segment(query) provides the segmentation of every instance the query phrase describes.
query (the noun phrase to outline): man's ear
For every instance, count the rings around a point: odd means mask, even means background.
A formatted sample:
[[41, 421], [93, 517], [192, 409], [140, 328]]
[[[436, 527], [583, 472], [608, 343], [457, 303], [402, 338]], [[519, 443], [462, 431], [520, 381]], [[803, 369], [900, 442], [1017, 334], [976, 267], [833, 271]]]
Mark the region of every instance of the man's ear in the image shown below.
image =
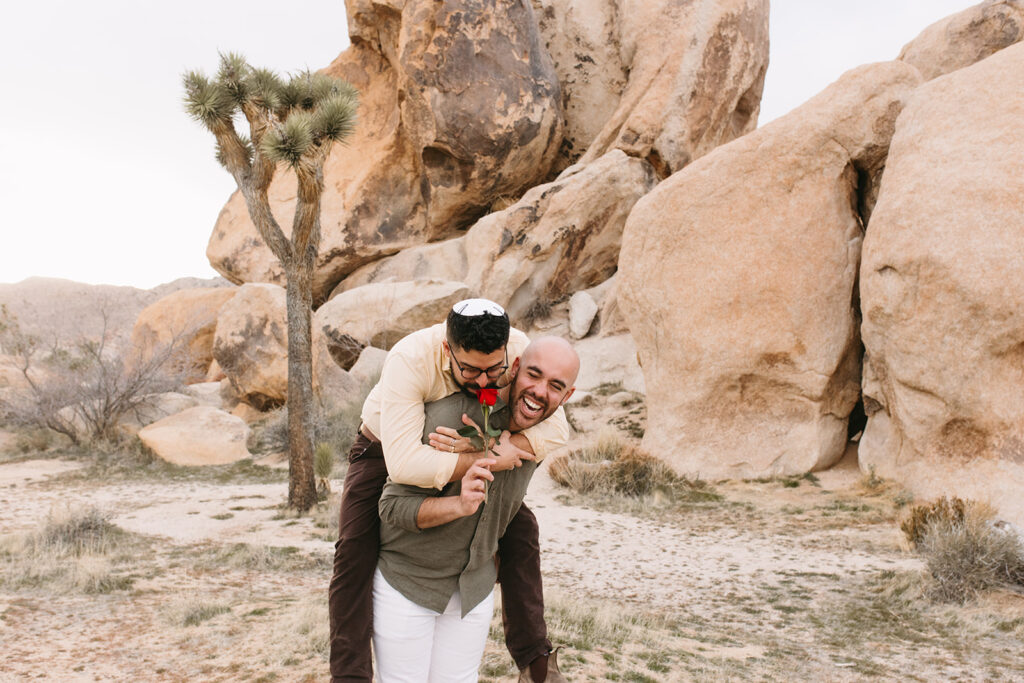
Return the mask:
[[575, 386], [571, 387], [560, 402], [560, 406], [564, 405], [573, 394], [576, 388]]
[[509, 370], [509, 374], [511, 377], [515, 377], [519, 369], [520, 363], [520, 357], [516, 357], [513, 362]]

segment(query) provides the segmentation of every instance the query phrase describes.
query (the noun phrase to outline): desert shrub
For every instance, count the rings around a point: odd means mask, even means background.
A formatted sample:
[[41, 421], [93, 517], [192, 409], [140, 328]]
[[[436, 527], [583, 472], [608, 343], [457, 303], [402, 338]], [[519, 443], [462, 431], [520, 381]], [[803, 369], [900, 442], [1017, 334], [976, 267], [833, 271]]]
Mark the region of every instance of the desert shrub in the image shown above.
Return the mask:
[[82, 338], [72, 341], [55, 339], [49, 346], [44, 346], [39, 338], [23, 332], [16, 317], [4, 307], [0, 307], [0, 351], [12, 356], [23, 378], [23, 386], [7, 392], [0, 402], [0, 417], [6, 423], [25, 427], [46, 429], [64, 435], [76, 445], [83, 441], [114, 442], [120, 440], [116, 428], [121, 420], [141, 410], [149, 395], [174, 390], [182, 385], [186, 370], [182, 362], [186, 349], [187, 331], [175, 336], [166, 344], [154, 348], [145, 355], [141, 350], [117, 348], [113, 332], [107, 327], [108, 313], [100, 311], [105, 324], [96, 339]]
[[941, 601], [963, 603], [976, 597], [984, 591], [1000, 587], [1024, 588], [1024, 544], [1014, 531], [995, 525], [992, 510], [988, 506], [958, 499], [952, 499], [960, 504], [937, 508], [946, 511], [940, 515], [934, 513], [921, 525], [923, 529], [917, 543], [918, 552], [924, 557], [928, 571], [934, 580], [933, 595]]
[[[318, 406], [314, 421], [314, 443], [327, 445], [335, 453], [347, 453], [355, 439], [360, 423], [362, 400], [354, 400], [340, 407], [330, 406]], [[248, 446], [251, 453], [260, 454], [287, 452], [289, 447], [287, 416], [287, 408], [283, 407], [268, 413], [266, 418], [254, 426], [249, 439]]]
[[115, 567], [131, 558], [130, 551], [138, 543], [134, 537], [110, 522], [110, 515], [93, 506], [83, 509], [52, 512], [36, 531], [30, 533], [8, 536], [0, 540], [0, 561], [7, 565], [0, 575], [0, 582], [5, 582], [14, 587], [53, 584], [70, 587], [88, 593], [104, 593], [129, 587], [132, 581], [130, 577], [118, 573]]
[[941, 522], [947, 524], [963, 523], [967, 509], [967, 504], [961, 499], [943, 497], [933, 502], [913, 507], [906, 518], [899, 526], [912, 547], [916, 547], [927, 532], [930, 525], [934, 522]]
[[548, 473], [557, 483], [580, 493], [640, 497], [660, 493], [675, 501], [687, 501], [691, 502], [720, 500], [720, 496], [711, 490], [705, 482], [681, 477], [661, 461], [626, 443], [614, 432], [604, 432], [591, 444], [567, 455], [554, 458], [549, 467]]

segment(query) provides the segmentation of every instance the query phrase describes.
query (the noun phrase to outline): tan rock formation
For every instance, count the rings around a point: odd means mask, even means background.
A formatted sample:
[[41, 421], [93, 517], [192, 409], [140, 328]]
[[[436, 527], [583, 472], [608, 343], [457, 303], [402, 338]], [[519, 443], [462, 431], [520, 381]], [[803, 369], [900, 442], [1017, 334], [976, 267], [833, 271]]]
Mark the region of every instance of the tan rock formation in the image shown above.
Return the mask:
[[185, 394], [196, 399], [199, 405], [204, 405], [224, 409], [224, 401], [222, 395], [222, 385], [221, 381], [209, 381], [211, 382], [196, 383], [190, 385], [183, 390]]
[[1024, 173], [1024, 44], [1015, 44], [976, 64], [930, 81], [916, 91], [898, 120], [877, 208], [865, 239], [861, 278], [862, 330], [866, 351], [864, 390], [868, 422], [860, 447], [860, 466], [902, 481], [922, 497], [946, 493], [990, 500], [1020, 524], [1024, 518], [1024, 346]]
[[406, 282], [385, 282], [369, 284], [341, 293], [316, 311], [313, 321], [313, 345], [314, 389], [323, 403], [335, 406], [364, 398], [365, 373], [374, 371], [366, 366], [356, 374], [347, 372], [365, 355], [366, 347], [375, 346], [387, 350], [405, 335], [441, 321], [456, 302], [469, 297], [469, 291], [463, 283], [437, 280], [418, 280]]
[[627, 221], [619, 264], [618, 297], [638, 348], [647, 390], [648, 424], [643, 447], [685, 473], [715, 478], [795, 474], [829, 466], [843, 454], [848, 416], [859, 396], [859, 340], [853, 300], [862, 236], [862, 219], [858, 209], [858, 177], [881, 168], [896, 118], [906, 97], [921, 82], [917, 70], [899, 61], [856, 68], [793, 112], [740, 139], [716, 149], [663, 182], [637, 204]]
[[186, 289], [174, 292], [151, 304], [141, 311], [132, 331], [131, 339], [136, 352], [145, 360], [152, 358], [154, 353], [165, 349], [172, 344], [181, 351], [181, 356], [175, 355], [174, 363], [185, 373], [185, 381], [189, 383], [205, 380], [213, 358], [213, 342], [218, 313], [221, 306], [236, 294], [235, 288], [208, 288]]
[[123, 427], [131, 433], [136, 433], [141, 427], [199, 405], [199, 401], [191, 395], [175, 392], [165, 392], [163, 393], [150, 395], [122, 421]]
[[256, 283], [243, 285], [231, 299], [222, 306], [216, 325], [213, 353], [239, 399], [261, 410], [283, 403], [287, 395], [287, 334], [285, 290], [273, 284]]
[[632, 205], [655, 186], [657, 178], [649, 164], [615, 150], [587, 165], [578, 164], [565, 170], [555, 181], [531, 189], [519, 202], [504, 210], [487, 216], [476, 224], [465, 236], [465, 252], [471, 256], [465, 281], [474, 293], [502, 303], [514, 321], [522, 319], [538, 300], [555, 300], [603, 281], [615, 273], [623, 227]]
[[452, 239], [411, 248], [358, 268], [342, 280], [331, 295], [332, 299], [342, 292], [367, 284], [378, 282], [396, 282], [432, 279], [437, 280], [460, 281], [465, 277], [468, 266], [464, 245], [464, 235]]
[[348, 366], [355, 362], [363, 346], [370, 345], [389, 350], [392, 345], [407, 334], [442, 321], [456, 302], [469, 297], [470, 292], [464, 283], [436, 280], [418, 280], [406, 282], [386, 282], [369, 284], [342, 293], [318, 309], [314, 316], [313, 327], [317, 335], [322, 333], [337, 344], [346, 344], [343, 340], [347, 337], [358, 347]]
[[1024, 39], [1024, 0], [987, 0], [986, 1], [932, 24], [902, 49], [899, 58], [919, 69], [926, 81], [975, 63], [1008, 46]]
[[[357, 130], [346, 146], [335, 146], [326, 164], [322, 217], [323, 236], [315, 284], [315, 299], [322, 301], [342, 277], [361, 265], [407, 247], [452, 236], [481, 216], [499, 195], [517, 195], [548, 174], [562, 137], [558, 79], [542, 46], [531, 7], [525, 0], [463, 0], [440, 3], [429, 0], [411, 0], [403, 3], [349, 0], [347, 10], [352, 45], [326, 71], [349, 81], [362, 93]], [[281, 281], [281, 269], [260, 240], [247, 215], [242, 198], [236, 192], [220, 215], [206, 252], [212, 265], [233, 282]], [[285, 172], [270, 187], [274, 214], [282, 226], [291, 226], [295, 180]]]
[[628, 64], [624, 63], [622, 52], [619, 15], [624, 9], [620, 0], [533, 0], [537, 21], [544, 44], [552, 59], [560, 82], [565, 123], [564, 138], [556, 167], [562, 169], [577, 161], [613, 117], [629, 77]]
[[581, 290], [572, 295], [569, 301], [569, 328], [571, 339], [581, 339], [586, 337], [590, 330], [598, 311], [598, 305], [591, 295]]
[[177, 465], [195, 466], [227, 464], [250, 457], [246, 444], [250, 430], [243, 420], [218, 409], [206, 406], [197, 406], [175, 414], [142, 428], [138, 433], [140, 440], [160, 458]]
[[[623, 224], [634, 203], [656, 185], [658, 179], [647, 163], [615, 150], [594, 162], [566, 169], [555, 181], [535, 187], [512, 206], [482, 218], [464, 236], [440, 243], [418, 246], [353, 272], [354, 282], [387, 282], [425, 276], [465, 281], [474, 295], [485, 296], [503, 304], [514, 321], [520, 322], [538, 300], [553, 301], [605, 280], [615, 272]], [[350, 291], [348, 279], [339, 285], [337, 292]]]
[[619, 383], [624, 390], [641, 393], [645, 393], [645, 383], [642, 369], [638, 363], [636, 345], [630, 334], [625, 334], [600, 337], [592, 337], [572, 342], [581, 360], [580, 372], [576, 384], [579, 391], [591, 391], [604, 384]]
[[[607, 47], [570, 59], [567, 54], [577, 55], [574, 43], [577, 35], [603, 35], [604, 29], [579, 30], [562, 38], [545, 36], [552, 44], [552, 53], [560, 56], [559, 68], [569, 93], [569, 113], [576, 95], [593, 96], [589, 88], [580, 88], [568, 73], [590, 58], [609, 75], [608, 88], [617, 85], [619, 73], [629, 73], [616, 108], [592, 141], [573, 143], [587, 146], [581, 162], [591, 162], [614, 148], [649, 161], [664, 178], [717, 146], [755, 129], [768, 59], [768, 0], [658, 0], [647, 2], [611, 2], [612, 10], [598, 10], [593, 17], [615, 16], [619, 63], [604, 64], [598, 61], [608, 59]], [[565, 15], [581, 23], [591, 19], [581, 16], [594, 3], [541, 0], [557, 15], [560, 8], [567, 8]]]

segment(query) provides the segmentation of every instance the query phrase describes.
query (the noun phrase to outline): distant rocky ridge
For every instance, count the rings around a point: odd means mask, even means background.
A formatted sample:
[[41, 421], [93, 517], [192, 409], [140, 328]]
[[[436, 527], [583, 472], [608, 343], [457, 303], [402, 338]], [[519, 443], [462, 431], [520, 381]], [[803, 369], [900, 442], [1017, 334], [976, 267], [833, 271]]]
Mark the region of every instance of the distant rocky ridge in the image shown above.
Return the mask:
[[0, 283], [0, 305], [5, 305], [18, 319], [23, 331], [39, 336], [45, 340], [56, 338], [67, 342], [81, 337], [98, 338], [104, 327], [103, 312], [107, 313], [107, 325], [118, 338], [126, 338], [130, 333], [140, 312], [147, 306], [173, 292], [201, 287], [227, 287], [232, 285], [222, 277], [206, 278], [184, 277], [147, 290], [128, 286], [93, 285], [55, 278], [31, 277], [14, 284]]

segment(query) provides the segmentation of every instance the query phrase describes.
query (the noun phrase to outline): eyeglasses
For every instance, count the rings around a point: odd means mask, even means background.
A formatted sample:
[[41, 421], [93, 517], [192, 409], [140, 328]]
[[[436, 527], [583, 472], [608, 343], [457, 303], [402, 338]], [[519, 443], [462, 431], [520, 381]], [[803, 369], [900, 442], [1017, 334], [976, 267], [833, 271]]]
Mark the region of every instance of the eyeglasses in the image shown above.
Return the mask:
[[452, 309], [455, 313], [463, 316], [472, 317], [483, 315], [504, 316], [505, 312], [503, 308], [494, 302], [486, 299], [477, 298], [464, 300], [455, 304]]
[[489, 379], [497, 379], [508, 369], [507, 356], [507, 348], [504, 349], [505, 356], [502, 364], [483, 369], [468, 365], [464, 366], [460, 363], [453, 352], [449, 348], [449, 355], [451, 359], [456, 365], [465, 379], [470, 380], [478, 378], [482, 374], [486, 374]]

